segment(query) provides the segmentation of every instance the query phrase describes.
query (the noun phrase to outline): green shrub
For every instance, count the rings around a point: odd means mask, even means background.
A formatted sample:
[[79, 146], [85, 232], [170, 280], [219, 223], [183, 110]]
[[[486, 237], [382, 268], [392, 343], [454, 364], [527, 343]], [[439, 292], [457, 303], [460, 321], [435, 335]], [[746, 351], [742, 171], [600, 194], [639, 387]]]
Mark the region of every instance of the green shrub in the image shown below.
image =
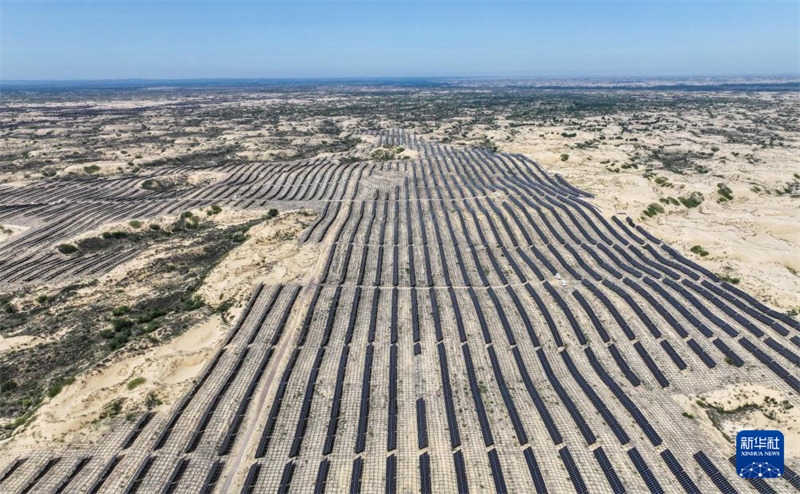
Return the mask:
[[47, 295], [42, 294], [42, 295], [37, 296], [36, 301], [37, 303], [41, 304], [45, 304], [49, 299]]
[[113, 231], [109, 232], [103, 232], [101, 236], [105, 239], [115, 239], [124, 238], [128, 236], [127, 232], [119, 231]]
[[147, 179], [140, 184], [141, 188], [148, 190], [155, 191], [163, 190], [164, 186], [160, 181], [153, 179]]
[[647, 216], [650, 217], [654, 216], [660, 213], [664, 213], [665, 211], [663, 207], [660, 204], [656, 203], [652, 203], [647, 207], [649, 208], [645, 209], [643, 213]]
[[697, 198], [692, 197], [686, 198], [682, 197], [678, 197], [678, 201], [684, 206], [688, 208], [694, 208], [698, 206], [701, 202], [696, 199]]
[[113, 316], [118, 317], [119, 317], [126, 314], [130, 312], [130, 308], [127, 306], [123, 305], [118, 307], [112, 311]]
[[142, 222], [138, 220], [130, 220], [128, 223], [130, 227], [137, 229], [142, 227]]
[[722, 183], [718, 183], [717, 186], [717, 191], [720, 196], [726, 200], [731, 200], [733, 199], [733, 195], [732, 191], [726, 184]]
[[75, 381], [74, 377], [69, 377], [67, 378], [59, 379], [49, 387], [47, 393], [48, 397], [52, 398], [60, 393], [64, 386], [71, 384]]
[[75, 252], [79, 249], [74, 245], [70, 244], [62, 244], [58, 246], [58, 250], [63, 254], [70, 254]]
[[93, 174], [99, 171], [100, 167], [96, 165], [89, 165], [91, 166], [86, 166], [84, 167], [84, 171], [89, 174]]
[[120, 414], [122, 410], [123, 406], [123, 399], [119, 398], [107, 404], [99, 416], [99, 419], [111, 418]]
[[560, 158], [562, 162], [566, 162], [569, 158], [569, 155], [565, 153], [566, 154], [561, 154]]
[[740, 279], [736, 277], [731, 276], [727, 274], [718, 273], [717, 275], [721, 280], [735, 285], [739, 283]]
[[709, 253], [703, 247], [699, 245], [695, 245], [690, 249], [693, 253], [697, 254], [702, 257], [706, 257]]
[[14, 390], [19, 386], [12, 380], [5, 380], [7, 381], [0, 382], [0, 393], [2, 393], [9, 392]]
[[279, 212], [277, 209], [273, 208], [271, 210], [270, 208], [267, 214], [268, 218], [273, 218], [277, 216], [278, 216]]
[[192, 311], [198, 309], [204, 305], [203, 299], [199, 296], [195, 295], [188, 299], [184, 303], [184, 311]]
[[150, 224], [149, 228], [152, 230], [158, 231], [162, 229], [162, 227], [158, 224], [152, 223], [154, 224]]
[[140, 376], [135, 378], [128, 382], [126, 386], [128, 390], [132, 390], [144, 383], [147, 382], [145, 378]]
[[193, 217], [193, 213], [190, 211], [186, 211], [181, 214], [182, 219], [183, 218], [189, 218]]
[[112, 326], [115, 332], [119, 332], [132, 327], [134, 323], [132, 320], [125, 318], [117, 318], [112, 320]]

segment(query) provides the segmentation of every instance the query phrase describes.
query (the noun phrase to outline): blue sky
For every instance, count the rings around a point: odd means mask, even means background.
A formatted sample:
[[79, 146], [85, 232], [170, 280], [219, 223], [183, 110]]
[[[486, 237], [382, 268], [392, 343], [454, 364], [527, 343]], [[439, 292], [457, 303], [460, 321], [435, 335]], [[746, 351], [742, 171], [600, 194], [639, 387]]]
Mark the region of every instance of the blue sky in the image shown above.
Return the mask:
[[167, 78], [391, 77], [396, 76], [485, 76], [513, 77], [794, 75], [798, 74], [800, 19], [799, 2], [667, 2], [647, 1], [607, 2], [465, 2], [447, 1], [409, 2], [373, 1], [213, 2], [205, 1], [151, 2], [136, 1], [58, 2], [0, 0], [0, 80]]

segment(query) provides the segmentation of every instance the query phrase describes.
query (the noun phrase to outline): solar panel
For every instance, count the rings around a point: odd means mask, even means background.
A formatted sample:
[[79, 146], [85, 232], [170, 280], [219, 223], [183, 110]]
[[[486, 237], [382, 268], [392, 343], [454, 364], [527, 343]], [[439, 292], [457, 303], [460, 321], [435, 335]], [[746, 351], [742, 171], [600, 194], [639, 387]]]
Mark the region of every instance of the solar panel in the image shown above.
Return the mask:
[[656, 494], [664, 494], [664, 491], [660, 484], [641, 455], [636, 448], [631, 448], [627, 453], [632, 462], [644, 481], [651, 493]]
[[667, 340], [661, 340], [660, 344], [664, 350], [666, 352], [678, 369], [683, 370], [687, 368], [687, 366], [685, 362], [670, 344]]
[[701, 494], [701, 492], [685, 471], [681, 465], [669, 449], [665, 449], [660, 455], [680, 484], [687, 493], [688, 494]]
[[626, 489], [619, 478], [613, 466], [601, 446], [593, 451], [593, 454], [605, 476], [614, 493], [617, 494], [625, 493]]
[[686, 342], [693, 351], [704, 363], [708, 368], [713, 368], [717, 365], [714, 361], [694, 339], [690, 339]]
[[317, 479], [314, 485], [314, 494], [324, 494], [328, 481], [328, 472], [330, 469], [330, 462], [327, 458], [323, 458], [319, 463], [319, 468], [317, 471]]
[[504, 494], [508, 492], [502, 470], [496, 449], [492, 449], [487, 452], [489, 459], [490, 467], [496, 493]]
[[570, 453], [566, 446], [559, 450], [559, 454], [564, 464], [575, 489], [578, 494], [587, 494], [589, 492], [581, 474]]
[[459, 494], [465, 494], [469, 492], [465, 464], [463, 454], [461, 450], [457, 450], [453, 455], [457, 487]]
[[700, 466], [722, 493], [736, 494], [737, 493], [736, 489], [732, 486], [721, 472], [717, 468], [709, 458], [701, 451], [700, 451], [692, 455]]
[[419, 456], [420, 484], [420, 490], [421, 494], [432, 494], [431, 471], [429, 454], [426, 452]]
[[355, 458], [353, 463], [353, 467], [351, 475], [350, 488], [350, 494], [360, 494], [362, 485], [363, 458], [359, 456]]

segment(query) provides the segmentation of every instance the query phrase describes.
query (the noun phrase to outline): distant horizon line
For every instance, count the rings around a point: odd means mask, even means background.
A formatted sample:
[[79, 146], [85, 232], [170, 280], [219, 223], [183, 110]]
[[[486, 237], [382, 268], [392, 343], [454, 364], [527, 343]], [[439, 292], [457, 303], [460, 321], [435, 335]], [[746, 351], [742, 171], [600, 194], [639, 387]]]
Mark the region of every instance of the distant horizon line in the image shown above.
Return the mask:
[[477, 80], [522, 81], [550, 80], [577, 81], [597, 80], [621, 82], [628, 81], [711, 80], [716, 81], [736, 79], [800, 80], [800, 74], [778, 73], [770, 74], [696, 75], [557, 75], [491, 75], [485, 76], [471, 75], [461, 75], [443, 76], [435, 75], [413, 76], [388, 75], [384, 76], [280, 76], [258, 77], [199, 77], [177, 78], [170, 77], [160, 78], [139, 77], [117, 78], [85, 78], [63, 79], [0, 79], [0, 84], [88, 83], [141, 82], [214, 82], [237, 81], [337, 81], [386, 80]]

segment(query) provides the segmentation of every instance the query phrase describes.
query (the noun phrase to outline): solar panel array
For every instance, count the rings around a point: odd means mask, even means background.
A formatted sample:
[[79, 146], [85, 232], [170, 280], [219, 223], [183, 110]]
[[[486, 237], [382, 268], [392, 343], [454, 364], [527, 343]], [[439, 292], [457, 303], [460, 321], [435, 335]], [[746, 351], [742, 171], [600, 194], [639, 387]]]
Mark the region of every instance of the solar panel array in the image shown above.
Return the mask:
[[[314, 205], [322, 211], [300, 240], [327, 248], [308, 285], [258, 286], [220, 348], [183, 397], [168, 410], [116, 425], [101, 444], [88, 449], [18, 450], [0, 460], [0, 491], [59, 492], [232, 492], [538, 492], [769, 492], [767, 484], [743, 481], [722, 464], [732, 451], [718, 451], [670, 395], [693, 395], [735, 383], [761, 384], [788, 393], [800, 391], [797, 373], [800, 324], [724, 282], [657, 239], [629, 218], [606, 218], [581, 191], [524, 156], [444, 145], [397, 130], [364, 134], [378, 145], [401, 145], [418, 153], [414, 160], [384, 162], [326, 159], [230, 169], [226, 180], [191, 194], [189, 201], [230, 199], [232, 207], [268, 207], [274, 198], [298, 206]], [[775, 490], [795, 486], [789, 473]]]

